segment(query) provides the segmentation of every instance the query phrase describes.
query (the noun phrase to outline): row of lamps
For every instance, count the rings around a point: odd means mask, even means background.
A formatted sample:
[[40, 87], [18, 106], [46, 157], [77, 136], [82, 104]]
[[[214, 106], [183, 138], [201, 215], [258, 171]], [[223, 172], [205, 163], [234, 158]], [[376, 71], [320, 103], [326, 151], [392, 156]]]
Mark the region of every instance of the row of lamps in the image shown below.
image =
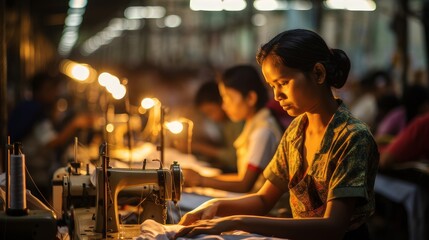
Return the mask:
[[[97, 71], [88, 64], [79, 63], [71, 60], [64, 60], [60, 65], [60, 71], [72, 79], [78, 82], [92, 82], [97, 79], [99, 85], [105, 88], [108, 93], [116, 100], [120, 100], [127, 96], [127, 89], [125, 84], [121, 83], [120, 79], [116, 76], [107, 72], [102, 72], [97, 77]], [[157, 129], [163, 139], [163, 128], [167, 128], [172, 134], [180, 134], [184, 128], [185, 123], [187, 126], [187, 153], [191, 153], [191, 146], [193, 126], [193, 122], [189, 119], [182, 117], [164, 123], [163, 114], [163, 107], [159, 99], [150, 97], [146, 98], [143, 98], [139, 107], [139, 113], [144, 113], [145, 111], [152, 110], [148, 123], [155, 124], [160, 121], [161, 129]], [[105, 130], [110, 133], [114, 131], [114, 125], [106, 122]], [[161, 146], [161, 161], [163, 158], [163, 146]], [[165, 140], [161, 139], [161, 145]]]

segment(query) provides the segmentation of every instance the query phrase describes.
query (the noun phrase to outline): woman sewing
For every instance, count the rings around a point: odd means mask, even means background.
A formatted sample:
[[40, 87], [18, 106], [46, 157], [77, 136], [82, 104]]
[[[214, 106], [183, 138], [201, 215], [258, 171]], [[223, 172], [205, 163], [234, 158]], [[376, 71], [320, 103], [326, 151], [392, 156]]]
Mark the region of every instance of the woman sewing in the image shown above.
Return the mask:
[[254, 192], [261, 187], [264, 181], [262, 176], [262, 172], [268, 164], [275, 152], [282, 135], [281, 129], [276, 119], [266, 106], [268, 99], [268, 92], [263, 80], [255, 67], [251, 65], [236, 65], [225, 70], [219, 79], [219, 91], [222, 98], [222, 108], [233, 122], [245, 121], [244, 126], [240, 134], [234, 142], [234, 147], [236, 151], [237, 161], [237, 172], [223, 174], [211, 177], [202, 176], [198, 172], [191, 170], [185, 170], [184, 174], [185, 178], [185, 185], [190, 186], [208, 187], [226, 191], [240, 193]]
[[[297, 29], [282, 32], [260, 48], [257, 57], [266, 81], [272, 88], [275, 98], [289, 115], [296, 116], [286, 131], [273, 158], [265, 170], [264, 175], [267, 179], [261, 189], [255, 193], [236, 198], [210, 200], [183, 216], [179, 224], [185, 225], [175, 236], [192, 237], [201, 234], [217, 234], [233, 230], [240, 230], [266, 236], [293, 239], [369, 239], [369, 234], [365, 223], [374, 211], [374, 193], [373, 189], [379, 158], [377, 146], [369, 129], [363, 122], [353, 117], [348, 109], [340, 99], [335, 98], [331, 88], [341, 88], [346, 82], [350, 68], [350, 62], [346, 53], [338, 49], [330, 49], [319, 35], [309, 30]], [[285, 192], [289, 192], [293, 218], [277, 218], [263, 216], [269, 211]]]

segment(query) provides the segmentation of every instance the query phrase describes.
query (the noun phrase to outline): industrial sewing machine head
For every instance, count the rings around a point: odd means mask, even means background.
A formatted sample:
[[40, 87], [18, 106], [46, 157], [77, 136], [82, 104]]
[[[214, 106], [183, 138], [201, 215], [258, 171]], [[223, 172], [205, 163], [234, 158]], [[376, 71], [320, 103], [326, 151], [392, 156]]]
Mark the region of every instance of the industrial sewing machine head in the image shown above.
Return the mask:
[[[119, 224], [118, 213], [118, 204], [117, 200], [118, 194], [123, 189], [135, 186], [144, 186], [139, 188], [133, 188], [139, 195], [142, 191], [145, 196], [143, 215], [143, 219], [151, 218], [161, 223], [165, 223], [167, 214], [166, 212], [167, 208], [166, 203], [168, 199], [174, 202], [180, 201], [181, 185], [182, 180], [180, 167], [177, 163], [173, 163], [169, 169], [154, 169], [146, 170], [107, 168], [107, 181], [104, 180], [103, 172], [102, 168], [97, 168], [97, 184], [96, 219], [95, 232], [102, 232], [104, 228], [109, 232], [117, 232]], [[107, 185], [107, 195], [103, 194]]]
[[[159, 169], [143, 169], [111, 168], [109, 165], [109, 159], [107, 156], [107, 149], [100, 148], [102, 159], [102, 166], [96, 168], [96, 203], [95, 212], [87, 208], [83, 209], [73, 209], [75, 238], [81, 238], [84, 234], [86, 239], [92, 239], [91, 236], [97, 239], [101, 233], [103, 238], [110, 237], [115, 237], [114, 233], [118, 233], [121, 226], [118, 209], [118, 193], [125, 192], [131, 195], [144, 198], [142, 202], [143, 213], [142, 220], [152, 219], [160, 223], [166, 224], [167, 214], [167, 201], [172, 200], [175, 204], [180, 200], [183, 181], [183, 177], [181, 169], [178, 163], [174, 162], [169, 169], [163, 168], [161, 163]], [[129, 231], [133, 231], [138, 234], [139, 228], [132, 227], [125, 225]]]

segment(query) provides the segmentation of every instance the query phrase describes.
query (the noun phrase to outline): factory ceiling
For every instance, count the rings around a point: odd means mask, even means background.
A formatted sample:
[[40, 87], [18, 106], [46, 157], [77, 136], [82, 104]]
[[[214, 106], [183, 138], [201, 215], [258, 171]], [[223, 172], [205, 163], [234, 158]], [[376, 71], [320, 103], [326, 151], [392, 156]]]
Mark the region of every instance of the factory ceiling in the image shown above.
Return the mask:
[[[203, 26], [206, 21], [192, 22], [189, 23], [184, 20], [184, 16], [188, 17], [197, 14], [189, 8], [189, 0], [24, 0], [20, 1], [10, 0], [6, 0], [6, 15], [13, 12], [22, 17], [23, 12], [27, 12], [30, 16], [33, 26], [42, 32], [56, 46], [61, 45], [61, 40], [65, 31], [65, 24], [69, 15], [76, 13], [81, 14], [81, 22], [76, 28], [78, 35], [72, 48], [80, 48], [84, 42], [104, 29], [112, 22], [112, 19], [124, 19], [124, 12], [127, 7], [134, 6], [159, 6], [165, 8], [164, 18], [170, 15], [182, 16], [182, 27], [189, 28], [189, 25], [201, 27], [203, 29], [209, 27], [216, 26], [215, 18], [210, 18], [210, 26]], [[72, 9], [70, 5], [73, 1], [77, 3], [83, 3], [83, 10], [76, 11], [76, 9]], [[142, 29], [144, 24], [144, 18], [138, 28]], [[223, 22], [220, 15], [220, 24], [224, 23]], [[147, 21], [156, 21], [156, 19], [146, 20]], [[14, 18], [18, 21], [20, 19]]]
[[[229, 12], [225, 11], [221, 12], [207, 11], [194, 11], [190, 9], [190, 0], [22, 0], [18, 1], [14, 0], [6, 0], [6, 14], [14, 12], [20, 17], [26, 12], [31, 16], [32, 26], [41, 31], [51, 41], [54, 46], [62, 46], [62, 37], [69, 40], [75, 38], [71, 48], [64, 52], [65, 56], [71, 54], [79, 48], [82, 48], [84, 43], [111, 24], [112, 19], [125, 19], [124, 12], [127, 7], [134, 6], [156, 6], [163, 7], [165, 11], [162, 20], [166, 21], [168, 16], [179, 16], [181, 23], [179, 31], [186, 33], [198, 31], [214, 31], [223, 29], [227, 25], [231, 25], [239, 23], [245, 17], [256, 11], [252, 6], [254, 0], [233, 0], [247, 3], [247, 8], [241, 12], [237, 11]], [[77, 34], [72, 37], [68, 36], [64, 37], [66, 29], [64, 24], [67, 22], [68, 16], [76, 13], [81, 14], [80, 24], [75, 27]], [[157, 19], [143, 19], [137, 28], [144, 29], [140, 32], [146, 31], [150, 31], [150, 25], [154, 26], [154, 21], [159, 26], [160, 21]], [[71, 2], [78, 4], [82, 3], [83, 11], [78, 11], [71, 9]], [[222, 1], [224, 0], [201, 0], [204, 6], [208, 6], [210, 2]], [[297, 2], [322, 2], [322, 0], [313, 0], [311, 1], [294, 1]], [[169, 19], [174, 21], [174, 17]]]
[[[271, 12], [255, 10], [254, 4], [259, 1], [265, 3], [269, 0], [227, 0], [231, 1], [241, 1], [247, 3], [246, 9], [242, 11], [224, 11], [220, 12], [210, 11], [194, 11], [189, 7], [192, 1], [202, 1], [206, 7], [209, 2], [221, 1], [228, 2], [224, 0], [93, 0], [6, 0], [6, 21], [23, 21], [22, 17], [27, 13], [31, 22], [31, 27], [45, 36], [63, 57], [75, 56], [84, 57], [89, 55], [100, 46], [94, 46], [95, 36], [107, 35], [112, 34], [105, 31], [118, 19], [126, 19], [126, 9], [132, 6], [148, 7], [157, 6], [165, 8], [162, 17], [164, 28], [160, 30], [160, 19], [153, 19], [147, 18], [138, 20], [139, 26], [133, 25], [121, 32], [121, 36], [139, 35], [142, 43], [142, 36], [162, 34], [164, 44], [166, 38], [175, 38], [179, 36], [195, 36], [201, 39], [206, 32], [211, 31], [210, 37], [202, 41], [211, 41], [228, 31], [235, 31], [232, 26], [250, 22], [255, 13], [263, 13], [271, 22], [273, 16], [277, 15], [279, 20], [285, 22], [285, 18], [279, 15], [285, 11], [275, 11]], [[288, 9], [295, 7], [292, 3], [301, 3], [306, 2], [312, 4], [312, 10], [305, 16], [312, 16], [313, 21], [320, 22], [320, 18], [323, 13], [322, 9], [326, 9], [325, 0], [302, 0], [298, 1], [290, 0], [279, 0], [288, 3]], [[407, 2], [411, 5], [420, 6], [423, 0], [376, 0], [377, 5], [396, 3], [398, 7]], [[178, 16], [181, 22], [179, 27], [166, 27], [167, 19], [172, 20], [169, 16]], [[70, 15], [82, 15], [77, 20], [78, 24], [66, 29], [66, 22], [71, 19]], [[26, 28], [18, 24], [12, 24], [8, 31], [17, 31], [17, 25], [21, 27], [20, 31]], [[81, 10], [77, 10], [70, 5], [72, 3], [83, 6]], [[180, 51], [174, 48], [173, 55], [180, 55]], [[74, 34], [67, 34], [70, 29], [74, 29]], [[13, 40], [22, 42], [22, 38]], [[64, 48], [64, 42], [70, 44]], [[207, 51], [200, 54], [207, 56]], [[268, 29], [273, 26], [263, 26]], [[107, 39], [102, 45], [112, 39]], [[191, 37], [186, 41], [191, 42]], [[305, 7], [304, 4], [297, 7]], [[172, 50], [166, 52], [171, 54]], [[11, 16], [15, 12], [15, 17]], [[255, 43], [250, 43], [253, 47]], [[253, 52], [248, 55], [253, 56]], [[138, 47], [142, 47], [141, 43]]]

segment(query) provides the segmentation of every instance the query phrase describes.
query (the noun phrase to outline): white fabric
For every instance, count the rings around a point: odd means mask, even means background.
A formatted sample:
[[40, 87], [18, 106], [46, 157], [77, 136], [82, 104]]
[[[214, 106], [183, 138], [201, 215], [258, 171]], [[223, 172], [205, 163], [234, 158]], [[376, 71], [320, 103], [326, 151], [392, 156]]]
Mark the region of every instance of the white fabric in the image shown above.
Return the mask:
[[[142, 223], [140, 228], [141, 232], [139, 236], [132, 238], [135, 240], [168, 240], [173, 239], [176, 232], [180, 230], [184, 226], [178, 225], [163, 225], [153, 220], [147, 220]], [[280, 240], [281, 238], [266, 237], [261, 235], [255, 234], [251, 234], [246, 232], [240, 231], [231, 231], [233, 232], [223, 233], [220, 235], [199, 235], [191, 239], [208, 239], [214, 240], [216, 239], [235, 240], [245, 239], [250, 240]], [[190, 239], [182, 237], [178, 240]]]
[[46, 145], [47, 144], [51, 141], [56, 138], [57, 134], [51, 121], [47, 119], [37, 124], [36, 127], [33, 128], [33, 134], [35, 138], [39, 139], [39, 140], [42, 145]]

